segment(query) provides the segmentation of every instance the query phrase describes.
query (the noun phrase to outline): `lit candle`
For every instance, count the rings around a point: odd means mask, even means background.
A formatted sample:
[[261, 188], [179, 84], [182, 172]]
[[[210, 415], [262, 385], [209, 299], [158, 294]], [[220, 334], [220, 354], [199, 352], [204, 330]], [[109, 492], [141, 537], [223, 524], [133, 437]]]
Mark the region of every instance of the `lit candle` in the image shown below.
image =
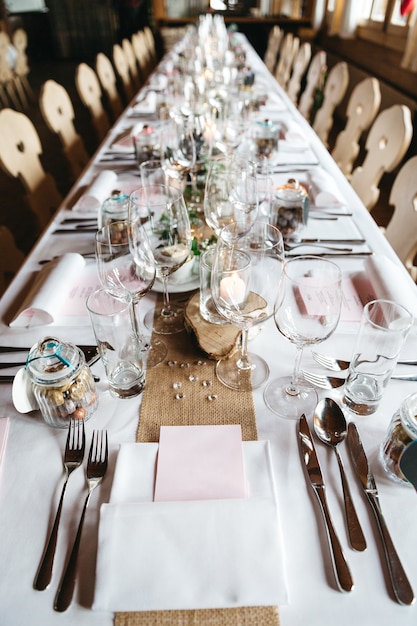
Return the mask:
[[246, 288], [245, 283], [240, 277], [237, 272], [232, 274], [232, 275], [224, 278], [220, 281], [219, 290], [219, 294], [225, 303], [236, 306], [244, 302], [245, 298]]

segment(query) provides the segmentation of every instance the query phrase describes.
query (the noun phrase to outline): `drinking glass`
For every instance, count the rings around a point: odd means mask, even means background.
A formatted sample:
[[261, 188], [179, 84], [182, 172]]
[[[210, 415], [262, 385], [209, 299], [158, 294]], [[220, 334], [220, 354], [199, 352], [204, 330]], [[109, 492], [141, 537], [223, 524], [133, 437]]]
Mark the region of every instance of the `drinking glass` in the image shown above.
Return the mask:
[[176, 179], [184, 182], [196, 163], [195, 141], [192, 132], [184, 122], [182, 116], [177, 115], [175, 119], [170, 119], [167, 124], [163, 125], [161, 131], [161, 158], [162, 166], [167, 177]]
[[149, 311], [145, 316], [145, 326], [159, 334], [173, 334], [183, 330], [183, 307], [172, 305], [169, 298], [168, 284], [169, 276], [183, 265], [189, 256], [191, 249], [192, 238], [188, 213], [183, 196], [176, 187], [162, 185], [142, 186], [133, 191], [130, 196], [129, 211], [130, 221], [142, 223], [149, 239], [156, 265], [156, 276], [163, 282], [163, 304], [154, 311]]
[[274, 226], [261, 222], [256, 222], [248, 233], [244, 233], [242, 226], [238, 223], [227, 226], [221, 231], [216, 247], [212, 271], [212, 298], [219, 313], [229, 321], [239, 326], [242, 332], [241, 349], [229, 358], [218, 361], [216, 368], [217, 377], [224, 385], [230, 388], [243, 391], [260, 387], [269, 377], [269, 368], [263, 357], [248, 351], [248, 335], [251, 327], [266, 322], [273, 314], [275, 301], [277, 297], [284, 259], [284, 251], [281, 233]]
[[140, 329], [135, 307], [136, 303], [148, 293], [153, 286], [156, 274], [156, 266], [150, 243], [144, 228], [138, 223], [131, 224], [127, 219], [122, 221], [109, 223], [98, 231], [96, 235], [96, 255], [99, 278], [104, 289], [112, 296], [129, 304], [130, 318], [133, 332], [142, 347], [142, 356], [146, 361], [147, 367], [152, 367], [161, 362], [166, 355], [167, 349], [163, 342], [155, 341], [153, 346], [144, 338]]
[[308, 256], [298, 256], [285, 262], [274, 312], [274, 318], [278, 331], [296, 346], [296, 357], [292, 376], [282, 377], [271, 381], [265, 389], [264, 398], [268, 407], [282, 418], [297, 419], [303, 414], [307, 414], [313, 410], [317, 402], [317, 393], [300, 375], [300, 366], [303, 349], [306, 345], [314, 345], [327, 339], [334, 331], [339, 321], [342, 299], [341, 270], [334, 262], [320, 257]]
[[210, 165], [207, 177], [204, 198], [204, 213], [207, 224], [219, 235], [223, 227], [230, 224], [239, 222], [245, 232], [249, 231], [257, 216], [258, 205], [257, 194], [257, 178], [253, 167], [249, 162], [245, 165], [242, 160], [237, 161], [215, 160]]

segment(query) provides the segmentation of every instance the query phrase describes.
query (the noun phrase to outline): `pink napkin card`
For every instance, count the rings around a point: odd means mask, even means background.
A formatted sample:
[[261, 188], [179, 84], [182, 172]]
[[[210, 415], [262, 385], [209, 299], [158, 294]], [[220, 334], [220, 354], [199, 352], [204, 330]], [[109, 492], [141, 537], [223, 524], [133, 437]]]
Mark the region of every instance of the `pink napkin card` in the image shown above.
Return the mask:
[[0, 468], [2, 463], [2, 462], [6, 446], [9, 429], [9, 418], [1, 418], [0, 421]]
[[241, 429], [240, 425], [209, 425], [205, 426], [161, 426], [154, 497], [154, 501], [202, 500], [209, 499], [244, 498], [248, 495], [247, 483], [244, 468]]

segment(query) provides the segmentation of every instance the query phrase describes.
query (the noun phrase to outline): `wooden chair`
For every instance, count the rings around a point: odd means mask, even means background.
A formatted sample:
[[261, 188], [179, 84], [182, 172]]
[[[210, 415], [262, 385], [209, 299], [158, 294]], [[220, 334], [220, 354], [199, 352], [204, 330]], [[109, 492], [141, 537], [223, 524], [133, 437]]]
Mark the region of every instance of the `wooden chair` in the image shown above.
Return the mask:
[[18, 110], [22, 110], [22, 105], [19, 100], [18, 96], [16, 92], [16, 87], [14, 79], [14, 74], [9, 61], [9, 52], [11, 43], [9, 36], [5, 32], [0, 30], [0, 99], [3, 107], [9, 107], [11, 106]]
[[94, 128], [99, 142], [103, 140], [110, 128], [110, 124], [109, 119], [104, 109], [102, 99], [102, 92], [99, 80], [94, 70], [87, 64], [83, 62], [77, 66], [75, 80], [77, 91], [82, 102], [88, 109], [91, 115]]
[[300, 40], [291, 33], [287, 33], [285, 36], [281, 47], [280, 54], [275, 73], [275, 77], [281, 86], [285, 88], [289, 80], [294, 61], [300, 45]]
[[267, 48], [265, 52], [264, 58], [264, 62], [269, 71], [274, 75], [275, 68], [277, 61], [278, 53], [283, 36], [283, 30], [276, 24], [270, 31], [268, 38]]
[[381, 98], [381, 94], [379, 81], [373, 77], [369, 77], [358, 83], [353, 90], [348, 102], [346, 112], [347, 122], [345, 127], [337, 136], [335, 144], [332, 153], [334, 159], [342, 171], [346, 176], [350, 176], [354, 162], [358, 155], [360, 150], [359, 141], [364, 131], [368, 130], [375, 118], [380, 106]]
[[113, 49], [113, 62], [117, 73], [120, 78], [124, 92], [127, 103], [131, 101], [135, 94], [135, 90], [133, 86], [128, 63], [126, 56], [120, 44], [114, 44]]
[[333, 125], [335, 108], [340, 104], [346, 92], [349, 81], [349, 72], [347, 62], [339, 62], [330, 70], [324, 87], [323, 102], [314, 119], [313, 128], [319, 137], [326, 146], [328, 145], [327, 139], [330, 131]]
[[6, 226], [0, 226], [0, 296], [2, 295], [10, 282], [26, 258], [22, 251], [17, 248], [12, 234]]
[[39, 136], [32, 122], [25, 114], [6, 107], [0, 113], [0, 164], [7, 174], [21, 181], [23, 186], [27, 193], [28, 204], [35, 214], [41, 227], [45, 226], [62, 201], [62, 197], [57, 188], [54, 178], [50, 174], [45, 172], [40, 160], [42, 148]]
[[389, 202], [395, 207], [394, 212], [385, 230], [385, 235], [391, 245], [415, 281], [417, 280], [417, 268], [413, 262], [417, 252], [417, 155], [407, 161], [402, 167], [396, 177], [391, 190]]
[[139, 72], [138, 66], [135, 54], [132, 44], [129, 39], [125, 38], [122, 41], [122, 48], [124, 52], [129, 68], [134, 90], [138, 91], [142, 84], [142, 80], [141, 76]]
[[147, 46], [149, 58], [150, 68], [152, 70], [155, 68], [158, 62], [158, 56], [156, 48], [155, 40], [153, 32], [149, 26], [145, 26], [143, 31]]
[[392, 171], [401, 161], [410, 145], [413, 129], [410, 110], [406, 105], [394, 105], [378, 114], [369, 132], [365, 145], [367, 153], [363, 164], [353, 171], [350, 181], [353, 187], [370, 212], [378, 200], [380, 192], [378, 186], [383, 174]]
[[63, 148], [63, 152], [69, 164], [74, 181], [77, 179], [89, 161], [89, 156], [85, 148], [83, 140], [76, 130], [74, 124], [75, 115], [72, 103], [68, 93], [65, 88], [52, 79], [45, 81], [41, 88], [39, 103], [40, 109], [44, 120], [49, 129], [58, 135]]
[[322, 50], [316, 53], [311, 62], [307, 73], [306, 82], [306, 86], [300, 97], [298, 108], [302, 115], [308, 120], [310, 119], [310, 115], [314, 99], [314, 93], [320, 81], [327, 64], [327, 54]]
[[140, 70], [143, 79], [145, 82], [149, 75], [151, 70], [150, 63], [149, 51], [147, 45], [146, 38], [143, 31], [138, 31], [132, 35], [132, 44], [134, 51]]
[[17, 54], [14, 69], [14, 77], [18, 93], [24, 107], [24, 108], [28, 108], [30, 102], [34, 102], [35, 98], [27, 77], [30, 71], [28, 63], [28, 59], [26, 54], [27, 44], [28, 43], [26, 31], [22, 28], [18, 28], [14, 33], [12, 37], [12, 42], [16, 50]]
[[301, 81], [309, 63], [311, 58], [311, 44], [308, 42], [304, 42], [299, 49], [294, 61], [291, 76], [287, 86], [287, 93], [290, 99], [293, 103], [297, 102], [301, 86]]
[[108, 102], [112, 115], [114, 121], [118, 119], [122, 112], [124, 107], [118, 91], [116, 75], [112, 64], [109, 58], [103, 53], [101, 52], [97, 54], [95, 65], [97, 74], [103, 90], [106, 94]]

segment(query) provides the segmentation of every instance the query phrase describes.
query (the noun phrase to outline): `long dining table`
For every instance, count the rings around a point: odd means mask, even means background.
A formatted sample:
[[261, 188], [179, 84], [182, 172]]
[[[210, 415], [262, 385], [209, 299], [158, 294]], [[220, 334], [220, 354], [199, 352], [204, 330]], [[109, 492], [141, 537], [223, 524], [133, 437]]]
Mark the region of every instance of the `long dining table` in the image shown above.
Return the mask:
[[[14, 406], [11, 383], [0, 384], [0, 418], [9, 418], [9, 431], [0, 473], [0, 623], [5, 626], [93, 625], [108, 626], [114, 623], [114, 612], [93, 609], [101, 505], [109, 501], [120, 447], [136, 441], [140, 425], [142, 396], [121, 400], [110, 396], [101, 362], [92, 366], [98, 381], [99, 407], [85, 427], [88, 442], [94, 429], [106, 428], [109, 440], [109, 466], [102, 484], [94, 493], [89, 504], [82, 537], [74, 599], [68, 611], [59, 614], [52, 608], [57, 586], [75, 534], [86, 491], [85, 471], [75, 471], [68, 484], [58, 538], [52, 582], [46, 591], [35, 591], [33, 582], [57, 506], [63, 479], [62, 459], [67, 431], [47, 426], [38, 411], [19, 413]], [[355, 583], [351, 593], [340, 593], [335, 583], [325, 529], [301, 459], [297, 434], [298, 420], [281, 418], [269, 410], [263, 399], [264, 386], [252, 391], [258, 440], [269, 441], [279, 517], [277, 531], [282, 538], [286, 601], [277, 608], [281, 626], [326, 626], [342, 624], [415, 626], [417, 619], [417, 606], [400, 606], [393, 597], [377, 529], [343, 443], [340, 448], [358, 515], [367, 541], [365, 552], [354, 552], [348, 544], [339, 471], [334, 451], [314, 439], [326, 486], [331, 515]], [[140, 183], [133, 153], [119, 154], [113, 144], [138, 121], [134, 116], [135, 103], [131, 103], [119, 118], [31, 252], [0, 302], [0, 346], [29, 347], [48, 335], [79, 344], [95, 344], [86, 311], [72, 316], [65, 310], [50, 324], [28, 326], [9, 326], [12, 319], [48, 259], [72, 252], [87, 254], [94, 250], [94, 233], [64, 220], [85, 216], [79, 204], [92, 182], [105, 169], [117, 174], [117, 187], [127, 191]], [[389, 267], [393, 293], [398, 293], [398, 284], [410, 303], [417, 298], [417, 289], [383, 234], [326, 149], [243, 36], [235, 34], [247, 53], [246, 62], [255, 74], [255, 85], [268, 94], [267, 109], [258, 115], [298, 128], [315, 159], [303, 168], [301, 156], [283, 152], [275, 171], [277, 185], [290, 177], [324, 172], [336, 185], [347, 214], [328, 221], [313, 205], [305, 236], [341, 239], [358, 234], [366, 243], [355, 248], [356, 254], [334, 255], [333, 260], [341, 266], [344, 276], [369, 275], [368, 264], [371, 258], [374, 268]], [[385, 473], [378, 454], [391, 418], [405, 397], [417, 389], [415, 382], [392, 379], [375, 414], [363, 418], [346, 413], [348, 419], [356, 424], [377, 483], [381, 505], [389, 530], [413, 589], [417, 594], [417, 496], [413, 488], [395, 483]], [[270, 318], [250, 340], [250, 348], [267, 359], [271, 379], [291, 373], [296, 350], [279, 332]], [[316, 350], [349, 359], [358, 324], [358, 320], [342, 321], [334, 335]], [[165, 361], [153, 371], [154, 380], [160, 371], [159, 395], [166, 397], [167, 420], [170, 407], [179, 401], [163, 376], [173, 355], [169, 351]], [[80, 302], [94, 282], [95, 259], [87, 259], [77, 281], [82, 285], [75, 296]], [[188, 412], [189, 424], [197, 414], [216, 410], [216, 401], [205, 398]], [[139, 303], [141, 317], [156, 304], [157, 291], [152, 291]], [[231, 391], [236, 420], [244, 409], [245, 394]], [[156, 85], [166, 63], [166, 57], [137, 97]], [[401, 356], [415, 355], [417, 337], [414, 327]], [[306, 348], [302, 368], [315, 371], [320, 369]], [[318, 391], [319, 397], [330, 396], [340, 401], [342, 390]], [[184, 331], [175, 348], [180, 351], [191, 340]], [[0, 355], [0, 360], [21, 360], [22, 353]], [[327, 250], [307, 247], [296, 251], [313, 253]], [[147, 624], [146, 618], [136, 614], [134, 624]], [[197, 613], [194, 624], [211, 623]], [[263, 624], [256, 615], [246, 623]], [[193, 285], [183, 298], [193, 294], [198, 284]], [[87, 271], [90, 282], [84, 283], [83, 273]], [[258, 553], [258, 564], [267, 554]], [[152, 398], [147, 397], [147, 406], [152, 408]], [[16, 368], [0, 372], [15, 374]], [[312, 429], [312, 415], [306, 416]], [[158, 588], [158, 577], [152, 582]]]

